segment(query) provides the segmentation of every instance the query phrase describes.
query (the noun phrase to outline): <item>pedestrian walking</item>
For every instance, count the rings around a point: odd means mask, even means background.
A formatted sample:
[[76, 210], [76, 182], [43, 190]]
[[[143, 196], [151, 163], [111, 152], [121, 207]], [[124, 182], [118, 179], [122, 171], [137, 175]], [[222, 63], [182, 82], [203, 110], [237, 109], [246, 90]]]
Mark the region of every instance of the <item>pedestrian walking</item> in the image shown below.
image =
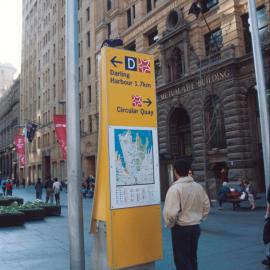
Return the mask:
[[36, 199], [40, 199], [40, 200], [42, 199], [42, 195], [43, 183], [42, 185], [41, 180], [39, 177], [36, 184], [35, 183], [36, 198]]
[[7, 181], [6, 180], [2, 180], [1, 182], [3, 194], [5, 197], [6, 193], [6, 185]]
[[46, 182], [45, 183], [44, 188], [45, 186], [46, 194], [46, 202], [47, 204], [50, 200], [50, 203], [53, 203], [53, 182], [50, 177], [48, 177]]
[[175, 181], [168, 190], [163, 211], [163, 215], [166, 227], [171, 228], [173, 252], [175, 265], [177, 270], [197, 270], [197, 250], [200, 233], [200, 222], [206, 218], [210, 209], [210, 203], [207, 195], [202, 186], [194, 181], [192, 177], [188, 176], [189, 169], [190, 167], [188, 163], [184, 161], [177, 161], [174, 165], [174, 171]]
[[55, 197], [56, 205], [60, 205], [60, 198], [61, 184], [59, 180], [58, 182], [58, 178], [54, 178], [53, 189]]
[[13, 188], [13, 184], [11, 180], [8, 180], [6, 184], [6, 195], [11, 196], [12, 196]]
[[265, 217], [265, 221], [263, 235], [263, 239], [265, 247], [266, 259], [263, 260], [262, 263], [270, 268], [270, 187], [268, 188], [267, 197], [267, 208]]

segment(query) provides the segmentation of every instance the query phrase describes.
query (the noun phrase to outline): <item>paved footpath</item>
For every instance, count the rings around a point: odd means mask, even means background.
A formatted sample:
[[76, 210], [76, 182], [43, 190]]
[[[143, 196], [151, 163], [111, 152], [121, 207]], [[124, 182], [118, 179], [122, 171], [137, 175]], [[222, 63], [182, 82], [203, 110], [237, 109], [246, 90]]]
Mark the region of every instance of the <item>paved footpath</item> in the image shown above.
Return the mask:
[[[262, 232], [265, 209], [265, 201], [263, 197], [258, 203], [257, 201], [258, 206], [255, 211], [244, 209], [233, 211], [231, 204], [226, 204], [223, 211], [217, 210], [217, 204], [212, 209], [208, 219], [202, 225], [202, 234], [200, 240], [198, 253], [199, 255], [199, 270], [262, 270], [267, 269], [260, 263], [264, 256], [264, 247], [262, 241]], [[22, 227], [0, 228], [0, 270], [69, 270], [69, 248], [67, 214], [67, 194], [62, 191], [61, 195], [62, 213], [62, 217], [49, 217], [42, 221], [28, 222]], [[156, 270], [174, 270], [171, 245], [170, 231], [164, 228], [163, 231], [163, 241], [164, 259], [156, 263]], [[87, 197], [84, 201], [84, 219], [86, 266], [86, 270], [91, 270], [90, 254], [91, 252], [91, 235], [88, 234], [92, 200]], [[15, 189], [13, 194], [24, 198], [31, 201], [35, 199], [33, 187], [24, 189]], [[248, 206], [248, 203], [242, 206]]]

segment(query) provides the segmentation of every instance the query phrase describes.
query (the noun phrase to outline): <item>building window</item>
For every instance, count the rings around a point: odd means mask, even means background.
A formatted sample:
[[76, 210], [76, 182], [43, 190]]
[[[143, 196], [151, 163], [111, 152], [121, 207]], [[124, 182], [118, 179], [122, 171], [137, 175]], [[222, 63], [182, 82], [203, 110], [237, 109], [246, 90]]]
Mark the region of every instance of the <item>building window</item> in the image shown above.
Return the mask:
[[222, 107], [221, 103], [219, 99], [216, 95], [211, 95], [206, 98], [205, 103], [205, 120], [206, 132], [207, 132], [206, 136], [206, 141], [210, 149], [215, 148], [226, 148], [225, 131], [224, 120]]
[[135, 5], [132, 5], [132, 9], [133, 17], [132, 15], [133, 19], [135, 19], [136, 16], [136, 12]]
[[166, 61], [167, 63], [168, 79], [169, 81], [176, 80], [182, 77], [184, 69], [184, 64], [182, 60], [182, 55], [181, 51], [177, 46], [173, 51], [169, 59]]
[[53, 97], [56, 98], [56, 86], [57, 85], [53, 84]]
[[127, 25], [129, 28], [132, 24], [131, 11], [130, 7], [127, 11]]
[[152, 0], [146, 0], [146, 7], [147, 13], [151, 12], [152, 10]]
[[112, 0], [107, 0], [107, 10], [110, 10], [112, 7]]
[[89, 56], [87, 59], [87, 70], [88, 74], [91, 74], [91, 59]]
[[135, 41], [134, 41], [130, 43], [126, 46], [125, 47], [126, 50], [135, 51], [136, 51], [136, 45]]
[[146, 35], [148, 40], [148, 45], [150, 46], [154, 44], [158, 39], [158, 32], [156, 27], [155, 27], [149, 31]]
[[89, 133], [92, 133], [93, 130], [92, 117], [90, 114], [88, 117], [88, 121]]
[[180, 49], [176, 48], [174, 52], [174, 64], [175, 74], [175, 78], [177, 79], [181, 77], [183, 73], [183, 64], [182, 57]]
[[111, 34], [111, 23], [109, 23], [107, 24], [108, 38], [110, 38]]
[[89, 85], [88, 88], [88, 102], [91, 103], [92, 96], [91, 89], [91, 85]]
[[220, 0], [201, 0], [200, 2], [202, 10], [202, 12], [206, 12], [215, 6], [218, 5], [219, 1]]
[[87, 34], [87, 45], [90, 49], [91, 44], [91, 40], [90, 31], [88, 31]]
[[[260, 39], [262, 43], [263, 43], [266, 38], [267, 34], [268, 27], [267, 18], [267, 12], [265, 6], [263, 6], [258, 8], [256, 13], [258, 22], [259, 34]], [[245, 52], [248, 53], [252, 51], [252, 46], [251, 35], [249, 29], [250, 26], [248, 22], [249, 17], [248, 14], [246, 14], [242, 16], [242, 21], [244, 34], [245, 46]]]
[[81, 80], [81, 69], [82, 68], [78, 67], [78, 76], [80, 82]]
[[82, 5], [82, 0], [78, 0], [78, 9], [79, 11]]
[[135, 15], [136, 17], [135, 12], [135, 5], [132, 5], [132, 7], [128, 9], [126, 13], [127, 13], [127, 26], [129, 27], [134, 23]]
[[90, 8], [89, 6], [86, 10], [86, 20], [89, 21], [90, 19]]
[[218, 28], [209, 33], [204, 36], [205, 41], [205, 45], [206, 55], [208, 56], [219, 51], [222, 47], [223, 45], [222, 30], [219, 28]]

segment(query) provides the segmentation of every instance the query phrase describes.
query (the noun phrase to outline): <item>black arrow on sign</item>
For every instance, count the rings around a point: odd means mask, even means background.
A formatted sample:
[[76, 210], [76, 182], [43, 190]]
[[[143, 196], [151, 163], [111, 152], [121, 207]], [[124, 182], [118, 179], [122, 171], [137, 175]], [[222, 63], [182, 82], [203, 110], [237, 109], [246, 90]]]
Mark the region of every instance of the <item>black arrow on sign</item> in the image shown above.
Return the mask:
[[117, 64], [121, 64], [124, 62], [120, 61], [117, 61], [116, 58], [118, 56], [114, 56], [111, 60], [111, 63], [115, 66], [113, 67], [117, 67], [118, 66], [115, 64], [119, 63]]
[[148, 107], [152, 104], [152, 102], [148, 97], [147, 99], [142, 102], [145, 103], [146, 103]]

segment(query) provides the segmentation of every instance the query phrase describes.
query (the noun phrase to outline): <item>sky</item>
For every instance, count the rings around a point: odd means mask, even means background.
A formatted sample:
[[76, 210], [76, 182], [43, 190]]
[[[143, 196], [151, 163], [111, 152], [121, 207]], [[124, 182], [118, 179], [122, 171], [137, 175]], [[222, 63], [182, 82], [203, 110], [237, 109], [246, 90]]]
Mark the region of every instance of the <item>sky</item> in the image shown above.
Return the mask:
[[0, 63], [9, 63], [14, 66], [17, 70], [17, 74], [20, 73], [21, 67], [21, 35], [22, 29], [21, 31], [22, 25], [22, 0], [0, 0]]

